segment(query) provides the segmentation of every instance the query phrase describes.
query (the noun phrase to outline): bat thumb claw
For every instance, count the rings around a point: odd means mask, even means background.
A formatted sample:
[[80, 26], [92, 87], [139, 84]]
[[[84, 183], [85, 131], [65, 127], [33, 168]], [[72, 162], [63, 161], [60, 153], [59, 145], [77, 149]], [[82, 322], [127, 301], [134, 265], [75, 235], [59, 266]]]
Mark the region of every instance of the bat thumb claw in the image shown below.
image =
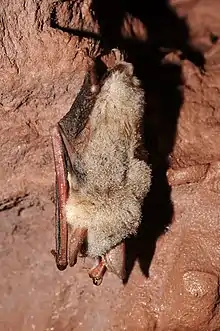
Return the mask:
[[68, 264], [67, 262], [61, 261], [59, 260], [59, 256], [55, 250], [53, 249], [52, 248], [51, 253], [54, 257], [56, 262], [57, 268], [61, 271], [65, 270]]

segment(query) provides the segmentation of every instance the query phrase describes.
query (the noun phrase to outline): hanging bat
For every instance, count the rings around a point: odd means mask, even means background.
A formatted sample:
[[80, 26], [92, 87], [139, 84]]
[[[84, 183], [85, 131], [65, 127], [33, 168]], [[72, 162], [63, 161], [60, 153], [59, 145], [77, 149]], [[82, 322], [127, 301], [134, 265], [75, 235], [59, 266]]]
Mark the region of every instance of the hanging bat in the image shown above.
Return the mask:
[[125, 279], [125, 245], [124, 240], [128, 237], [137, 233], [141, 220], [141, 213], [143, 201], [149, 191], [151, 183], [151, 170], [146, 158], [147, 154], [143, 146], [143, 118], [145, 106], [145, 96], [139, 80], [134, 74], [134, 69], [131, 63], [121, 61], [108, 70], [100, 77], [97, 70], [97, 64], [95, 60], [86, 74], [83, 85], [70, 110], [52, 130], [52, 141], [56, 174], [56, 250], [51, 251], [55, 258], [58, 269], [63, 270], [69, 265], [74, 266], [77, 261], [77, 256], [81, 254], [95, 259], [95, 263], [89, 274], [95, 285], [100, 285], [106, 270], [113, 272], [121, 278]]

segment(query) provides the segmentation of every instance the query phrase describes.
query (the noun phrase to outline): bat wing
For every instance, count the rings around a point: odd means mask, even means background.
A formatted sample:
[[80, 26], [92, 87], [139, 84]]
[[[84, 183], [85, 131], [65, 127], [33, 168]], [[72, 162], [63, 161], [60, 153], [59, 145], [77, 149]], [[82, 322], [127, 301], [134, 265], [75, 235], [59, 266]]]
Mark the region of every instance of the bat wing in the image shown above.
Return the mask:
[[[67, 134], [59, 124], [53, 128], [52, 135], [52, 141], [56, 178], [56, 202], [55, 225], [55, 235], [56, 249], [51, 251], [55, 257], [58, 270], [65, 270], [68, 264], [68, 259], [70, 259], [70, 267], [75, 264], [77, 254], [85, 238], [87, 232], [86, 229], [75, 229], [72, 231], [70, 243], [68, 244], [68, 226], [66, 217], [65, 206], [68, 198], [69, 192], [68, 173], [73, 175], [73, 170], [72, 165], [77, 153], [83, 150], [89, 138], [89, 134], [88, 125], [80, 132], [71, 144], [68, 139]], [[69, 245], [69, 255], [68, 252], [68, 247]], [[72, 148], [74, 144], [75, 148]]]

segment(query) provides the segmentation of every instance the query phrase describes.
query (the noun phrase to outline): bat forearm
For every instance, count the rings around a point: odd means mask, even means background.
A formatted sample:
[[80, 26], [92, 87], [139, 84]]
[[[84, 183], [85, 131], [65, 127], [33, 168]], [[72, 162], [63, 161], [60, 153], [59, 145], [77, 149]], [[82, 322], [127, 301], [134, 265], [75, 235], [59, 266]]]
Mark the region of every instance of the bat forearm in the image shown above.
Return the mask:
[[53, 250], [52, 253], [55, 256], [58, 269], [63, 270], [67, 267], [68, 263], [67, 258], [68, 234], [68, 226], [66, 221], [65, 210], [65, 205], [67, 200], [68, 194], [67, 168], [65, 157], [65, 147], [63, 143], [62, 138], [59, 131], [59, 127], [55, 126], [52, 133], [52, 142], [54, 154], [54, 159], [56, 175], [56, 251]]

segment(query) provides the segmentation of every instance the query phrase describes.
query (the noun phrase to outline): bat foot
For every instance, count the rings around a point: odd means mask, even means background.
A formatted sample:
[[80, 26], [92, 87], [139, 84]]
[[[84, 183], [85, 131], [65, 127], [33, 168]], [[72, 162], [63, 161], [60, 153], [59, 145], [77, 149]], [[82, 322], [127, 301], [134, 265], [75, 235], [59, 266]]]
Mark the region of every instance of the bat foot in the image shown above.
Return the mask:
[[89, 272], [89, 277], [92, 278], [93, 282], [94, 285], [98, 286], [102, 283], [103, 277], [107, 269], [104, 262], [100, 256], [97, 260], [96, 264], [94, 266]]

